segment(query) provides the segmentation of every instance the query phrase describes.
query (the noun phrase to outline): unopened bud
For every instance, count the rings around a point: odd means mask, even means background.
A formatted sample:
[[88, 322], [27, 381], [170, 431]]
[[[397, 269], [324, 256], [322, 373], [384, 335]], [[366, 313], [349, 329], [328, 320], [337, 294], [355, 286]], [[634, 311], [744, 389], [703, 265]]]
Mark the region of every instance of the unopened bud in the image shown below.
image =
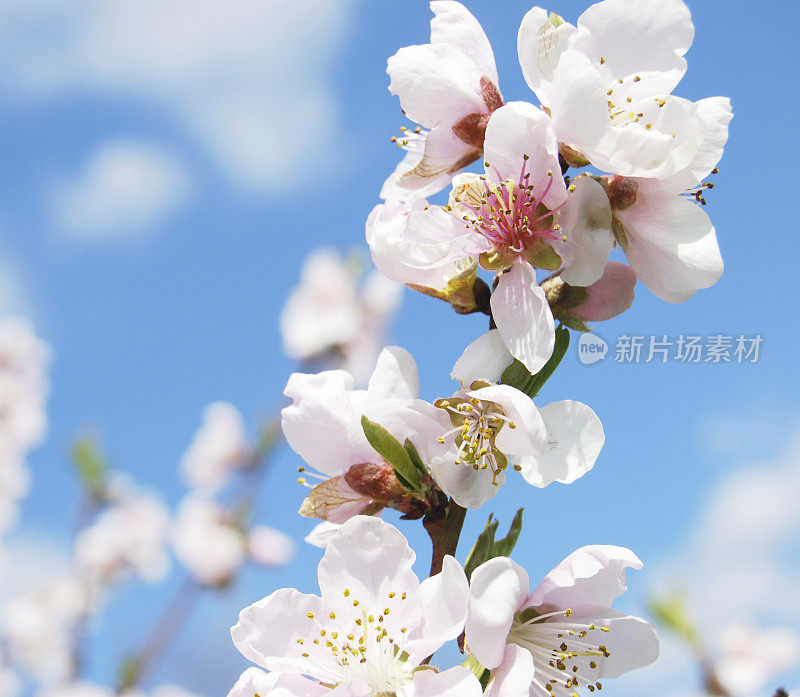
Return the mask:
[[395, 476], [394, 469], [389, 463], [362, 463], [353, 465], [344, 475], [345, 482], [357, 493], [376, 501], [390, 502], [403, 497], [406, 492]]
[[600, 182], [604, 188], [611, 204], [612, 210], [626, 210], [635, 204], [637, 199], [639, 185], [637, 179], [615, 175], [609, 175], [600, 178]]

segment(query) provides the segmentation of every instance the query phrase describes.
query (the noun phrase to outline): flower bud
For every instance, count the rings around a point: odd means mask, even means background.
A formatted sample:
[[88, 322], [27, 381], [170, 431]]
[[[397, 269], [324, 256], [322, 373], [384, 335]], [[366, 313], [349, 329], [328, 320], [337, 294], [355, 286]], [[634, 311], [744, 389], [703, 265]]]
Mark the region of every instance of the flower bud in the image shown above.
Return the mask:
[[637, 179], [615, 175], [608, 175], [600, 178], [600, 183], [604, 188], [611, 204], [612, 210], [626, 210], [635, 204], [637, 199], [639, 185]]
[[345, 482], [357, 493], [376, 501], [389, 503], [403, 498], [407, 492], [397, 479], [393, 467], [384, 461], [383, 463], [362, 463], [353, 465], [344, 475]]

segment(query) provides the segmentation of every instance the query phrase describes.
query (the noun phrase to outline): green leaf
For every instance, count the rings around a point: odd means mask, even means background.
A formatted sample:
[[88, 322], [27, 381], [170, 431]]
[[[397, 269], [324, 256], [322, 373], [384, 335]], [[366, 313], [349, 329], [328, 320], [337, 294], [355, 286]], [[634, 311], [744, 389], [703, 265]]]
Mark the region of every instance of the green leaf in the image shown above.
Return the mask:
[[404, 441], [404, 447], [410, 458], [413, 465], [419, 472], [421, 477], [426, 478], [430, 476], [429, 472], [422, 461], [420, 456], [416, 448], [409, 438]]
[[503, 538], [495, 543], [493, 549], [493, 556], [510, 556], [517, 542], [522, 530], [522, 522], [523, 510], [522, 508], [517, 511], [511, 524], [507, 535]]
[[369, 443], [394, 469], [396, 475], [401, 484], [409, 490], [417, 492], [421, 492], [420, 474], [405, 447], [382, 426], [369, 420], [366, 416], [362, 416], [361, 422], [364, 433]]
[[532, 376], [525, 366], [518, 360], [514, 358], [514, 362], [503, 372], [501, 379], [501, 384], [508, 385], [524, 392]]
[[106, 477], [108, 470], [108, 463], [101, 451], [98, 441], [94, 438], [89, 436], [82, 436], [75, 441], [71, 449], [70, 457], [83, 485], [90, 494], [95, 497], [102, 497], [105, 491]]
[[473, 571], [490, 558], [494, 545], [494, 539], [499, 523], [497, 520], [493, 520], [493, 515], [490, 515], [483, 532], [480, 534], [468, 556], [464, 568], [468, 580], [471, 576]]
[[545, 365], [532, 379], [529, 383], [528, 388], [525, 392], [532, 398], [538, 395], [541, 389], [557, 368], [566, 354], [570, 343], [570, 332], [565, 326], [560, 326], [555, 332], [555, 341], [553, 354]]

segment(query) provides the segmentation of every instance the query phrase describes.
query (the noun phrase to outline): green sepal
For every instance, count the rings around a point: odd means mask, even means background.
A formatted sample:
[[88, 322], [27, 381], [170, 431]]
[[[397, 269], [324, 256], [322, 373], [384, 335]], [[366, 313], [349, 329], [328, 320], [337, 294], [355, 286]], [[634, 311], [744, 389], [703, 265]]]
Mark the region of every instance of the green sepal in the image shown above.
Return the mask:
[[529, 243], [522, 255], [523, 258], [534, 267], [553, 271], [559, 268], [562, 264], [561, 256], [554, 250], [552, 246], [543, 239], [538, 238]]
[[612, 218], [612, 231], [616, 241], [622, 249], [626, 252], [628, 251], [628, 239], [625, 227], [615, 214]]
[[369, 443], [382, 458], [393, 467], [399, 482], [406, 488], [415, 492], [421, 492], [420, 473], [414, 464], [408, 451], [397, 439], [382, 426], [369, 420], [366, 416], [362, 416], [361, 422], [364, 433]]
[[467, 668], [474, 674], [476, 678], [480, 679], [486, 671], [486, 670], [480, 663], [474, 655], [470, 654], [462, 663], [461, 665]]

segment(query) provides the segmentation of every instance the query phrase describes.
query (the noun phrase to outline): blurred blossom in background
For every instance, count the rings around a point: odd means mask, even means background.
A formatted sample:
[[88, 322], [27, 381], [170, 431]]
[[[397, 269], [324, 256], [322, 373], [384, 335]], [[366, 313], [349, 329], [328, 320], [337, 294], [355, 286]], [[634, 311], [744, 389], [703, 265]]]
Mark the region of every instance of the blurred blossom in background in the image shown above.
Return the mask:
[[[430, 13], [424, 1], [304, 0], [300, 2], [0, 0], [0, 124], [2, 128], [0, 218], [0, 696], [105, 697], [126, 681], [137, 696], [182, 697], [223, 695], [246, 665], [228, 636], [240, 609], [283, 585], [314, 591], [320, 550], [303, 541], [315, 524], [296, 515], [306, 490], [296, 482], [299, 458], [275, 440], [274, 418], [287, 402], [282, 393], [290, 372], [344, 368], [365, 384], [381, 346], [398, 343], [418, 358], [425, 400], [452, 391], [450, 372], [462, 349], [486, 330], [485, 316], [457, 317], [449, 308], [375, 276], [364, 250], [364, 223], [397, 159], [393, 126], [409, 125], [387, 88], [386, 59], [400, 47], [428, 41]], [[689, 696], [702, 692], [698, 655], [723, 685], [747, 685], [741, 696], [764, 697], [776, 683], [799, 689], [800, 425], [796, 396], [800, 331], [790, 315], [799, 257], [794, 226], [800, 212], [778, 168], [797, 159], [796, 97], [775, 65], [796, 65], [798, 8], [787, 0], [752, 6], [740, 0], [689, 0], [697, 31], [689, 57], [696, 67], [682, 83], [686, 98], [729, 94], [737, 113], [715, 190], [708, 196], [727, 270], [721, 281], [686, 305], [666, 306], [639, 284], [632, 309], [603, 328], [605, 335], [673, 336], [709, 331], [765, 337], [759, 364], [581, 365], [577, 357], [546, 386], [544, 403], [576, 395], [597, 411], [609, 439], [596, 467], [577, 483], [541, 495], [529, 487], [505, 486], [489, 506], [505, 526], [520, 506], [540, 545], [516, 550], [517, 561], [537, 576], [548, 572], [567, 549], [600, 542], [630, 546], [646, 564], [619, 608], [646, 617], [655, 599], [679, 599], [684, 635], [664, 627], [661, 660], [614, 683], [621, 695]], [[529, 98], [511, 37], [531, 2], [466, 2], [493, 42], [505, 99]], [[573, 20], [587, 3], [558, 0], [547, 7]], [[484, 522], [475, 515], [465, 529], [461, 559]], [[139, 659], [168, 639], [168, 652], [156, 663]], [[401, 522], [415, 549], [427, 549], [427, 539]], [[160, 629], [180, 626], [173, 638]]]

